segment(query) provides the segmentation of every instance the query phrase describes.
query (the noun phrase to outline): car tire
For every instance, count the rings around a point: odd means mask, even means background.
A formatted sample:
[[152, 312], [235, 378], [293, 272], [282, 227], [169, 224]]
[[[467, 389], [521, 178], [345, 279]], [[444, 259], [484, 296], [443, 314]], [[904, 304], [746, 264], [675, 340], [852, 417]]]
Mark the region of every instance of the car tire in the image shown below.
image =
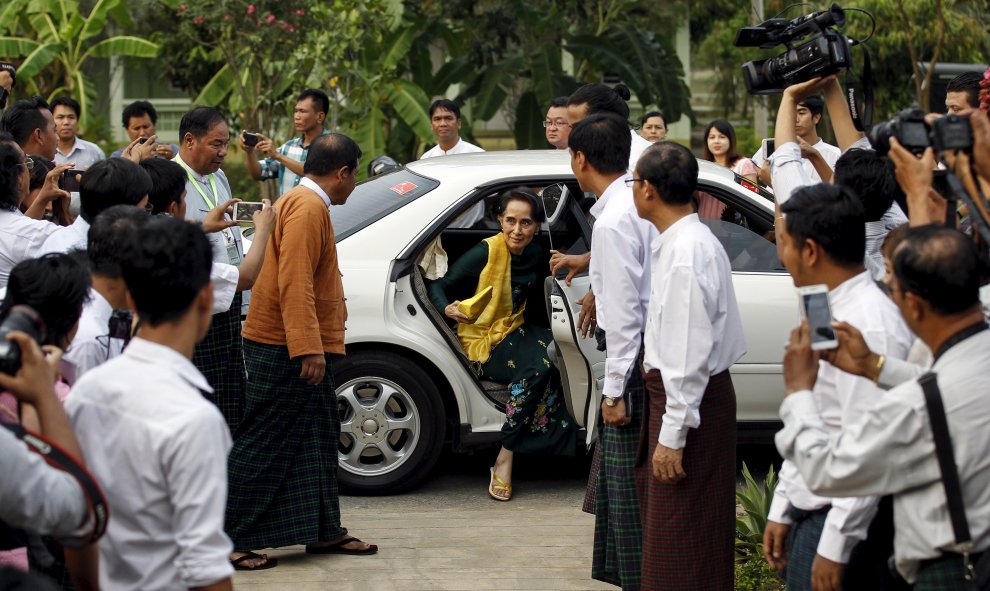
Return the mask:
[[338, 480], [343, 492], [362, 495], [396, 494], [416, 487], [427, 477], [439, 457], [445, 438], [445, 414], [443, 402], [431, 377], [413, 362], [399, 355], [380, 351], [366, 351], [346, 356], [334, 365], [333, 373], [341, 422], [341, 434], [338, 446]]

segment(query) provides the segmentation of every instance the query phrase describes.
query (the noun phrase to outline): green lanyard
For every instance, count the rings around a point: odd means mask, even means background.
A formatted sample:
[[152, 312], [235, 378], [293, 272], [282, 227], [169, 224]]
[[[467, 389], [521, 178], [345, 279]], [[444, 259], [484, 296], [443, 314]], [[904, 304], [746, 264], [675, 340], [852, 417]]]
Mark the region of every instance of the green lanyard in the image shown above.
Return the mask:
[[219, 200], [217, 187], [215, 181], [214, 174], [212, 173], [208, 176], [213, 196], [213, 201], [211, 201], [197, 179], [193, 175], [192, 171], [184, 162], [180, 161], [178, 163], [184, 168], [190, 181], [200, 194], [210, 210], [215, 208], [217, 204], [215, 202]]

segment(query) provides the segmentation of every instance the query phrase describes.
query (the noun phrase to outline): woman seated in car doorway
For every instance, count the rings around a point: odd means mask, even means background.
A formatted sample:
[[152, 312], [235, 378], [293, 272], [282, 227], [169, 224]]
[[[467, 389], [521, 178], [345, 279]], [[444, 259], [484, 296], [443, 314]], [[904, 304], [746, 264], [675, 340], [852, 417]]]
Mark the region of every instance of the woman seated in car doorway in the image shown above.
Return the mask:
[[552, 343], [551, 330], [525, 321], [526, 296], [532, 286], [542, 286], [547, 260], [542, 247], [532, 241], [545, 215], [538, 197], [530, 191], [522, 188], [506, 191], [500, 196], [497, 210], [501, 233], [486, 239], [468, 251], [453, 264], [445, 276], [430, 285], [430, 295], [434, 305], [457, 323], [458, 338], [469, 360], [478, 364], [480, 378], [509, 385], [510, 396], [506, 408], [506, 420], [502, 428], [502, 447], [490, 474], [489, 493], [495, 500], [508, 501], [512, 494], [512, 465], [514, 452], [540, 452], [569, 455], [574, 453], [576, 429], [561, 401], [559, 372], [549, 360], [546, 347]]

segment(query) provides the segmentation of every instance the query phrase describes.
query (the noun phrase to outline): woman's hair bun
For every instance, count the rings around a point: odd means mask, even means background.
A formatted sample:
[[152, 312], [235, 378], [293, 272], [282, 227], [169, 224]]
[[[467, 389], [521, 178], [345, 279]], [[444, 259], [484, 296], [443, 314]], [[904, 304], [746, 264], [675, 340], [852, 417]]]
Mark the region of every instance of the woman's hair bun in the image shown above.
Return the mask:
[[626, 101], [630, 100], [631, 96], [630, 89], [624, 84], [620, 83], [613, 87], [613, 91], [622, 99]]

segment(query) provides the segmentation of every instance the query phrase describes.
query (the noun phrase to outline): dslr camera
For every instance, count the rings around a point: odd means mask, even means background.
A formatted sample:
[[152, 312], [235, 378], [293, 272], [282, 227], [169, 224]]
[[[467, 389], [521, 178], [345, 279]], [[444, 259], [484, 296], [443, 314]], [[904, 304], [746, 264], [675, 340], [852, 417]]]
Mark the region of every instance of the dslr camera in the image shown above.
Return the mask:
[[972, 130], [968, 118], [950, 114], [936, 120], [931, 126], [925, 122], [925, 113], [915, 106], [895, 114], [890, 120], [874, 125], [870, 131], [869, 138], [870, 142], [879, 155], [884, 156], [890, 151], [890, 138], [896, 138], [903, 147], [916, 155], [921, 155], [930, 146], [939, 154], [949, 150], [971, 150], [973, 142]]
[[[738, 30], [734, 42], [737, 47], [757, 47], [769, 49], [782, 44], [788, 48], [783, 54], [769, 59], [748, 61], [742, 67], [748, 93], [758, 95], [769, 95], [782, 93], [788, 86], [820, 76], [826, 76], [849, 68], [852, 63], [850, 39], [831, 27], [844, 25], [846, 11], [835, 3], [831, 8], [793, 19], [773, 18], [753, 27], [744, 27]], [[810, 35], [809, 39], [798, 45], [794, 43]]]
[[44, 323], [39, 314], [29, 306], [19, 305], [12, 307], [7, 316], [0, 324], [0, 373], [14, 375], [21, 369], [21, 351], [19, 345], [15, 342], [7, 340], [7, 335], [12, 332], [17, 331], [25, 333], [40, 344], [44, 341], [45, 335]]

